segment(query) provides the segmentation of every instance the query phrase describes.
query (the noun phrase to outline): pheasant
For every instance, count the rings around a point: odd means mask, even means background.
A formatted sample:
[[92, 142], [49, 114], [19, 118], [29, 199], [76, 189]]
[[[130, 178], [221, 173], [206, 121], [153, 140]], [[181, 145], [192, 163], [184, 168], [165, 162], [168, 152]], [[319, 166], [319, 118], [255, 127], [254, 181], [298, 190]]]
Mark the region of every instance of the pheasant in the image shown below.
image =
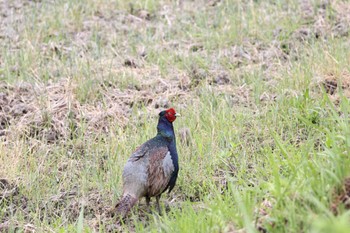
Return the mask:
[[157, 128], [157, 135], [140, 146], [136, 150], [130, 157], [125, 165], [122, 177], [123, 179], [123, 195], [116, 207], [117, 213], [124, 219], [130, 210], [140, 198], [145, 197], [146, 199], [147, 207], [149, 208], [151, 197], [156, 197], [156, 204], [159, 214], [161, 214], [159, 200], [162, 194], [166, 191], [171, 192], [175, 185], [179, 171], [178, 158], [173, 123], [178, 115], [173, 108], [159, 112], [159, 118]]

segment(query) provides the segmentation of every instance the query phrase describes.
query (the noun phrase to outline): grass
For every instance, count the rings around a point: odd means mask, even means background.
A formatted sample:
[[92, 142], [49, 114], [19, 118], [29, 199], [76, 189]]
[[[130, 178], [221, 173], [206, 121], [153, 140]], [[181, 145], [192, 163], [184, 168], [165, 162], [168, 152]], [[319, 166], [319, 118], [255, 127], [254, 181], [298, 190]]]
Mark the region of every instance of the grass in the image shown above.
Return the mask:
[[[0, 36], [0, 136], [0, 177], [4, 178], [0, 187], [0, 230], [10, 231], [34, 229], [38, 232], [103, 232], [107, 231], [148, 232], [348, 232], [350, 228], [349, 210], [346, 203], [338, 201], [336, 193], [345, 189], [344, 181], [349, 175], [350, 130], [348, 120], [350, 110], [349, 95], [350, 78], [349, 33], [343, 33], [341, 27], [349, 26], [349, 10], [346, 1], [332, 1], [326, 5], [319, 1], [242, 1], [218, 1], [214, 6], [204, 1], [110, 1], [106, 0], [25, 2], [13, 0], [2, 6], [7, 13], [2, 15], [4, 36]], [[180, 171], [177, 185], [170, 195], [163, 195], [162, 200], [169, 207], [163, 216], [146, 215], [142, 204], [136, 208], [124, 224], [117, 226], [115, 219], [108, 216], [108, 212], [121, 195], [121, 173], [126, 160], [136, 147], [154, 135], [157, 113], [166, 106], [166, 102], [183, 115], [175, 121], [178, 151], [180, 158]], [[190, 131], [190, 137], [182, 135], [184, 129]], [[333, 93], [328, 85], [330, 81], [335, 85]]]

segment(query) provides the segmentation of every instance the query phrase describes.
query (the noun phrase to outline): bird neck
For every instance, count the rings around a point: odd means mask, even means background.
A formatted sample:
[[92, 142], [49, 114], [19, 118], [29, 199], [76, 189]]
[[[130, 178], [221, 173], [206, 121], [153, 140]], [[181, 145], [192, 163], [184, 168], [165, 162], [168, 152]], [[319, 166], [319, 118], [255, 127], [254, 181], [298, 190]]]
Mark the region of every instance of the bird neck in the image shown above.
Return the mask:
[[160, 118], [157, 127], [157, 134], [162, 136], [168, 140], [168, 141], [172, 141], [175, 137], [174, 133], [173, 124], [165, 119]]

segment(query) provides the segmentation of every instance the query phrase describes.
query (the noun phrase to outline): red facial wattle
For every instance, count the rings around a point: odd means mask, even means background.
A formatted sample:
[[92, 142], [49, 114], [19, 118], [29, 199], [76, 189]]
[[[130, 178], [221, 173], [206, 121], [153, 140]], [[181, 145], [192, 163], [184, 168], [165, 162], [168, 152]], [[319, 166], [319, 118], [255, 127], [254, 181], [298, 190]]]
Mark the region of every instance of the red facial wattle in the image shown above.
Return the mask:
[[176, 113], [174, 109], [173, 108], [169, 108], [171, 109], [166, 110], [166, 114], [165, 116], [169, 122], [171, 122], [175, 121], [176, 117]]

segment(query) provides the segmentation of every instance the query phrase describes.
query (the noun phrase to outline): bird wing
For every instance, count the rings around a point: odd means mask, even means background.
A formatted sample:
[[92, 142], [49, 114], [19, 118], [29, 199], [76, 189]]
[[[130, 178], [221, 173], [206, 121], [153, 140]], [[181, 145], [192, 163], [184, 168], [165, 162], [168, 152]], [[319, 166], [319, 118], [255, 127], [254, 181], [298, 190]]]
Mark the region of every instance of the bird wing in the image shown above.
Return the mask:
[[148, 145], [144, 144], [143, 144], [137, 148], [136, 149], [132, 154], [129, 159], [129, 161], [134, 162], [138, 161], [139, 160], [144, 157], [145, 157], [145, 155], [149, 152], [149, 148]]
[[151, 197], [156, 196], [164, 192], [168, 185], [175, 168], [171, 156], [169, 149], [166, 145], [158, 145], [146, 143], [136, 149], [134, 153], [130, 157], [124, 168], [123, 174], [124, 186], [124, 190], [138, 197], [143, 195], [147, 195]]
[[174, 169], [174, 165], [171, 156], [170, 152], [167, 146], [163, 146], [161, 147], [156, 147], [151, 149], [149, 153], [149, 160], [147, 172], [148, 174], [148, 196], [156, 196], [162, 193], [167, 187]]
[[123, 184], [124, 194], [129, 194], [139, 198], [147, 192], [148, 176], [148, 169], [147, 171], [148, 163], [149, 147], [147, 144], [143, 144], [134, 151], [130, 157], [124, 167], [123, 174]]

